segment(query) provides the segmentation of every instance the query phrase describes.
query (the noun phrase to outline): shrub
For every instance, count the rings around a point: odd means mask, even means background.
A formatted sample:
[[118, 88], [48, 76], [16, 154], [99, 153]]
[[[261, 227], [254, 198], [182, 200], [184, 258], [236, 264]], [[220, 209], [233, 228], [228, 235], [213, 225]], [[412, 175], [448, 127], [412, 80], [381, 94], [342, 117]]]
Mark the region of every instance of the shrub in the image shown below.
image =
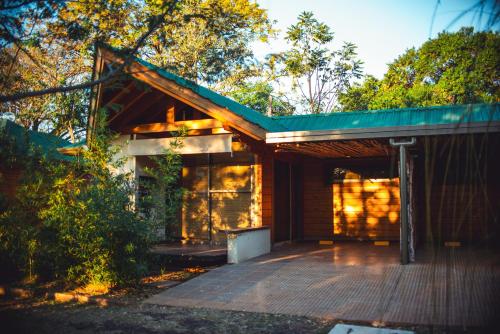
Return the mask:
[[185, 134], [185, 130], [181, 130], [170, 144], [169, 148], [165, 149], [164, 154], [157, 156], [152, 156], [151, 158], [155, 164], [154, 168], [145, 167], [143, 171], [152, 179], [144, 185], [148, 194], [142, 200], [140, 204], [145, 212], [147, 217], [157, 224], [158, 228], [161, 226], [165, 229], [165, 239], [171, 241], [175, 239], [175, 229], [180, 225], [178, 212], [181, 206], [184, 190], [180, 183], [180, 173], [182, 169], [182, 156], [175, 152], [182, 147]]
[[153, 241], [155, 223], [138, 214], [132, 200], [135, 194], [135, 186], [128, 175], [113, 175], [108, 166], [117, 167], [123, 162], [113, 160], [115, 149], [109, 146], [110, 135], [97, 130], [91, 148], [75, 161], [66, 163], [43, 159], [40, 155], [32, 156], [23, 166], [25, 173], [15, 199], [6, 204], [0, 214], [0, 263], [5, 271], [13, 277], [30, 276], [38, 276], [43, 279], [58, 278], [72, 283], [114, 286], [135, 282], [147, 270], [147, 255]]
[[82, 284], [95, 284], [122, 285], [135, 280], [146, 270], [146, 258], [151, 240], [151, 230], [148, 221], [142, 220], [131, 208], [130, 196], [133, 191], [123, 177], [113, 176], [104, 179], [94, 178], [83, 180], [70, 176], [56, 181], [46, 207], [40, 211], [42, 226], [40, 241], [42, 248], [41, 255], [47, 257], [39, 263], [45, 268], [49, 265], [46, 260], [51, 260], [54, 266], [53, 272], [70, 281]]

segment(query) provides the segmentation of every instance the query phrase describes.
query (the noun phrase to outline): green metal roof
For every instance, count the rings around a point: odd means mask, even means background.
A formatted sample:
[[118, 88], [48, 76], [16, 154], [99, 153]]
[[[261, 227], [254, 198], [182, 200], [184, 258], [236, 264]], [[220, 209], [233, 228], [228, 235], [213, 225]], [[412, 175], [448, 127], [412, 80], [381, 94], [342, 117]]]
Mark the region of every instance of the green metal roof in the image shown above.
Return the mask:
[[472, 123], [481, 122], [500, 122], [500, 117], [499, 103], [493, 104], [479, 104], [442, 106], [396, 109], [347, 112], [338, 112], [325, 114], [278, 116], [272, 118], [287, 130], [275, 131], [273, 132], [294, 131], [301, 131], [363, 129], [389, 127], [426, 126], [448, 124]]
[[273, 121], [273, 119], [262, 114], [229, 98], [221, 95], [205, 87], [195, 83], [156, 66], [148, 62], [136, 57], [136, 61], [142, 65], [154, 71], [163, 77], [176, 83], [181, 86], [189, 89], [219, 106], [226, 108], [235, 114], [240, 116], [250, 122], [258, 125], [265, 130], [273, 132], [276, 131], [285, 131], [286, 129], [281, 126], [278, 122]]
[[69, 143], [65, 145], [59, 147], [57, 148], [64, 149], [79, 148], [83, 148], [86, 144], [86, 139], [84, 139], [75, 143]]
[[0, 118], [0, 135], [13, 143], [14, 147], [18, 154], [30, 155], [34, 153], [33, 149], [37, 150], [44, 156], [50, 159], [71, 161], [75, 158], [64, 155], [57, 151], [58, 148], [72, 144], [68, 141], [50, 134], [29, 130], [9, 120]]
[[[282, 116], [269, 117], [200, 85], [172, 73], [136, 57], [135, 60], [142, 65], [154, 71], [163, 77], [191, 90], [201, 96], [220, 106], [225, 108], [251, 122], [258, 125], [268, 132], [310, 131], [321, 130], [339, 130], [390, 127], [425, 126], [448, 124], [458, 124], [466, 122], [470, 123], [500, 121], [499, 104], [478, 104], [441, 106], [410, 108], [345, 112], [338, 112], [322, 114]], [[105, 45], [103, 46], [120, 55], [121, 51]]]

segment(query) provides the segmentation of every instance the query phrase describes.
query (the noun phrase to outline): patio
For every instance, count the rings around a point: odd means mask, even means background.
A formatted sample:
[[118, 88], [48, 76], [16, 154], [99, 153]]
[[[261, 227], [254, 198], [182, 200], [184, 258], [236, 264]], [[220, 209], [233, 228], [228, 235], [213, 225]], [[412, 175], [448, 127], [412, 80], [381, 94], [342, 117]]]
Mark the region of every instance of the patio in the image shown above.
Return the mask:
[[152, 253], [161, 258], [164, 263], [168, 263], [182, 267], [185, 266], [202, 266], [219, 265], [227, 263], [227, 246], [214, 246], [198, 244], [164, 243], [154, 246], [151, 250]]
[[379, 247], [366, 243], [339, 243], [332, 246], [319, 246], [315, 243], [301, 243], [283, 246], [270, 254], [236, 265], [225, 265], [148, 299], [145, 303], [176, 306], [213, 308], [231, 310], [299, 315], [361, 321], [378, 321], [388, 323], [415, 324], [425, 324], [466, 327], [488, 325], [498, 311], [500, 280], [499, 255], [491, 251], [467, 248], [444, 248], [434, 251], [430, 249], [418, 251], [416, 263], [404, 266], [399, 264], [399, 245]]

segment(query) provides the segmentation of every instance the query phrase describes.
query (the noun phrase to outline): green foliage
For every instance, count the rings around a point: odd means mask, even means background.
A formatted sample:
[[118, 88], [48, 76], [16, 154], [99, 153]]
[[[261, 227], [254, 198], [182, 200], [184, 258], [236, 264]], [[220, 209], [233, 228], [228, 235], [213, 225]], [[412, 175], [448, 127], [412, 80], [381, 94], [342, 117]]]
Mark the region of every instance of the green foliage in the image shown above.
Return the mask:
[[51, 188], [46, 207], [39, 211], [39, 215], [43, 226], [40, 232], [40, 271], [52, 267], [52, 271], [69, 281], [81, 284], [97, 283], [113, 285], [126, 283], [138, 278], [146, 270], [146, 259], [150, 237], [149, 227], [146, 221], [142, 221], [131, 209], [130, 196], [132, 192], [124, 177], [114, 177], [82, 179], [75, 175], [67, 175], [56, 179]]
[[366, 110], [370, 109], [370, 104], [373, 100], [377, 93], [381, 82], [371, 75], [367, 75], [362, 83], [356, 83], [348, 89], [348, 91], [344, 93], [339, 95], [339, 102], [342, 107], [342, 110], [346, 111], [359, 110]]
[[[157, 65], [193, 80], [213, 84], [228, 80], [236, 74], [247, 77], [254, 60], [250, 44], [256, 40], [266, 40], [273, 32], [267, 13], [255, 2], [248, 0], [172, 0], [152, 1], [140, 0], [28, 1], [14, 0], [0, 6], [0, 71], [0, 95], [14, 95], [20, 92], [38, 91], [46, 88], [75, 85], [90, 80], [93, 63], [93, 47], [96, 42], [103, 42], [115, 47], [129, 50], [135, 47], [140, 37], [155, 23], [156, 28], [141, 46], [137, 54]], [[0, 114], [7, 114], [20, 124], [34, 130], [50, 131], [54, 134], [77, 140], [82, 137], [87, 121], [86, 108], [81, 107], [88, 105], [89, 89], [72, 92], [40, 96], [0, 105]]]
[[498, 79], [500, 75], [500, 34], [496, 32], [474, 32], [473, 28], [464, 28], [454, 33], [443, 32], [436, 38], [428, 41], [417, 49], [411, 48], [393, 62], [382, 80], [378, 82], [372, 78], [367, 77], [362, 85], [354, 86], [340, 98], [344, 110], [377, 109], [472, 103], [490, 103], [500, 101], [500, 83]]
[[150, 168], [146, 167], [144, 170], [152, 179], [150, 183], [145, 185], [148, 194], [142, 200], [141, 206], [145, 209], [147, 217], [157, 224], [157, 228], [161, 227], [165, 228], [165, 238], [173, 241], [176, 228], [180, 226], [180, 223], [178, 215], [181, 204], [184, 191], [180, 184], [180, 180], [182, 168], [182, 156], [176, 151], [183, 147], [183, 139], [185, 135], [185, 131], [183, 130], [175, 134], [169, 148], [165, 150], [164, 154], [159, 156], [152, 156], [151, 158], [155, 163], [155, 168]]
[[229, 93], [229, 96], [236, 100], [238, 102], [264, 114], [268, 113], [270, 102], [272, 107], [272, 115], [279, 116], [293, 114], [295, 108], [289, 102], [285, 100], [285, 97], [274, 94], [272, 85], [266, 82], [259, 81], [252, 83], [244, 83], [234, 90]]
[[[178, 9], [171, 19], [175, 24], [166, 24], [154, 34], [145, 54], [152, 63], [194, 81], [212, 84], [229, 79], [235, 72], [245, 73], [244, 69], [248, 68], [254, 61], [250, 43], [256, 40], [266, 40], [273, 31], [265, 10], [259, 7], [258, 3], [247, 0], [189, 0], [180, 2]], [[148, 9], [154, 12], [154, 8]]]
[[[26, 171], [15, 198], [10, 200], [0, 215], [0, 244], [2, 268], [17, 272], [23, 276], [35, 275], [41, 278], [60, 278], [72, 283], [87, 284], [123, 285], [137, 280], [146, 269], [149, 248], [154, 239], [154, 223], [140, 216], [135, 210], [132, 200], [135, 193], [135, 186], [128, 175], [115, 175], [110, 171], [109, 166], [119, 167], [120, 161], [113, 161], [113, 156], [116, 150], [109, 145], [110, 136], [98, 126], [89, 149], [76, 162], [63, 164], [58, 161], [48, 160], [35, 156], [19, 167]], [[97, 123], [102, 125], [105, 110], [99, 110]]]
[[284, 55], [285, 71], [292, 79], [294, 90], [299, 92], [300, 102], [305, 111], [312, 113], [330, 112], [336, 105], [338, 96], [348, 88], [352, 80], [361, 76], [361, 61], [356, 59], [356, 46], [351, 43], [346, 43], [338, 50], [331, 50], [329, 44], [333, 41], [334, 35], [327, 25], [318, 21], [311, 12], [304, 12], [299, 15], [297, 23], [288, 28], [286, 39], [291, 43], [292, 47]]

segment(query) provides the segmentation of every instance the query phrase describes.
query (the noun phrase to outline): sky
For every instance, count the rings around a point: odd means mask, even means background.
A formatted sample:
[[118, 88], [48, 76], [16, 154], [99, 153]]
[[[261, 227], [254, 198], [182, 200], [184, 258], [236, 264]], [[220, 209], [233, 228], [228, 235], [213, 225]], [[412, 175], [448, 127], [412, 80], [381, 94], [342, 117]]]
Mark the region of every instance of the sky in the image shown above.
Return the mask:
[[[303, 11], [311, 11], [319, 21], [326, 23], [335, 34], [334, 47], [339, 47], [345, 41], [355, 43], [358, 47], [358, 56], [364, 63], [364, 73], [373, 75], [378, 78], [382, 78], [387, 69], [387, 64], [412, 47], [418, 47], [431, 37], [436, 37], [438, 33], [444, 30], [451, 31], [456, 31], [462, 26], [486, 26], [478, 21], [478, 15], [469, 14], [465, 16], [450, 27], [449, 26], [458, 15], [478, 2], [477, 0], [330, 0], [257, 0], [260, 6], [268, 10], [268, 14], [271, 20], [276, 20], [275, 28], [280, 30], [277, 40], [271, 40], [267, 45], [259, 42], [254, 44], [254, 54], [260, 59], [271, 52], [280, 52], [287, 49], [287, 44], [284, 38], [288, 26], [295, 23], [299, 14]], [[431, 29], [432, 18], [437, 2], [438, 4], [434, 22]], [[492, 1], [485, 8], [491, 8]], [[487, 22], [485, 14], [483, 21]]]

